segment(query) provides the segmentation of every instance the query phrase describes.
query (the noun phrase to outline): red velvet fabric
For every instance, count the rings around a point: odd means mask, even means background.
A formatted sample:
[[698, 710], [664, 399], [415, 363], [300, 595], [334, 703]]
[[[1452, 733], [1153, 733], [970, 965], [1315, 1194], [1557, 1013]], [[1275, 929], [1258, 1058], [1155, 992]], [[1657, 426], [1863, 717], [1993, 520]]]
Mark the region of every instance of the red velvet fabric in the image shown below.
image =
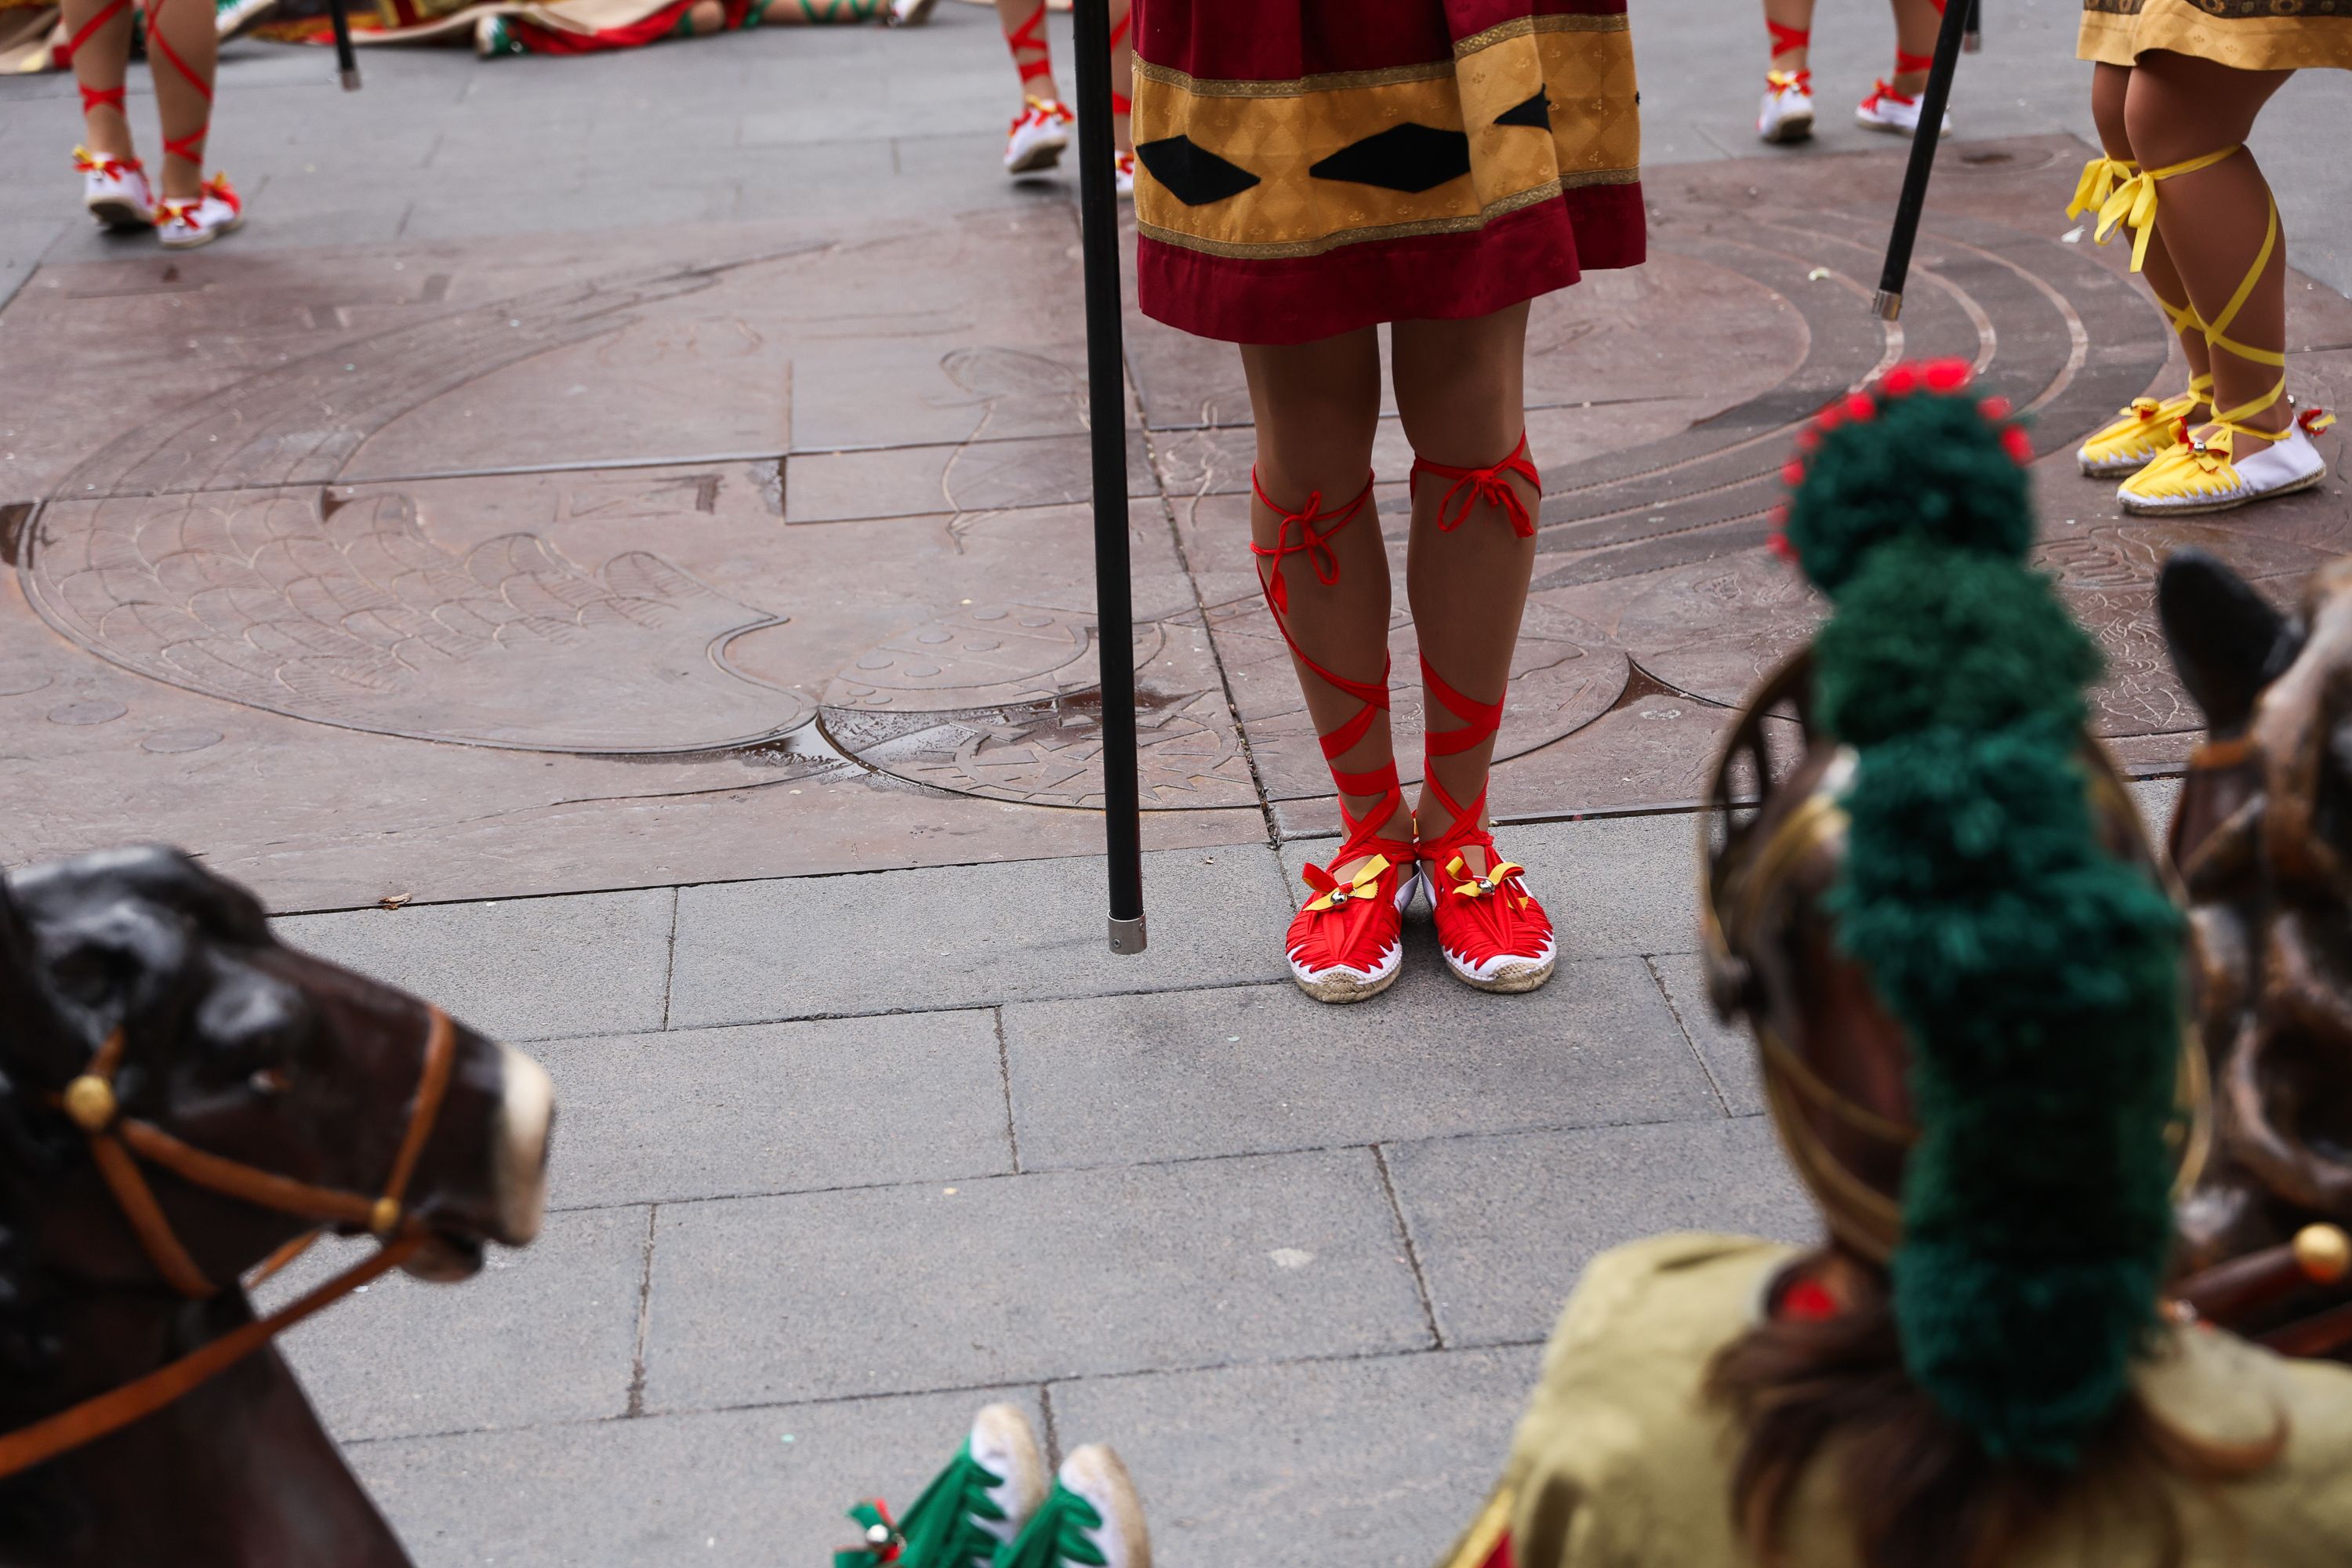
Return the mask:
[[1530, 15], [1624, 15], [1627, 0], [1137, 0], [1137, 48], [1142, 58], [1201, 79], [1290, 80], [1308, 76], [1420, 64], [1450, 58], [1454, 41]]

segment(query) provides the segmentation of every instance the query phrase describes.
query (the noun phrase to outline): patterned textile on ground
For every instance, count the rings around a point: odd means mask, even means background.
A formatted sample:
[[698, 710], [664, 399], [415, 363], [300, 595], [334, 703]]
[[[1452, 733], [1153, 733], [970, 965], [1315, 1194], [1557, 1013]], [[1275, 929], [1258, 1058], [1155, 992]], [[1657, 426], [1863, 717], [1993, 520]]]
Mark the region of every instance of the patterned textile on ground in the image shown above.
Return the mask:
[[2352, 68], [2352, 0], [2085, 0], [2078, 41], [2078, 58], [2130, 67], [2142, 53], [2161, 49], [2198, 57], [2239, 69]]
[[1624, 0], [1157, 0], [1138, 9], [1134, 129], [1138, 157], [1139, 300], [1147, 315], [1201, 336], [1247, 342], [1301, 343], [1389, 320], [1473, 318], [1574, 283], [1584, 270], [1636, 266], [1645, 258], [1636, 82]]
[[[765, 26], [870, 22], [886, 11], [887, 0], [374, 0], [373, 5], [355, 6], [352, 17], [354, 42], [362, 45], [470, 42], [484, 58], [509, 54], [574, 54], [637, 47], [669, 37], [693, 37]], [[324, 0], [289, 0], [256, 33], [278, 41], [327, 44], [333, 38]]]

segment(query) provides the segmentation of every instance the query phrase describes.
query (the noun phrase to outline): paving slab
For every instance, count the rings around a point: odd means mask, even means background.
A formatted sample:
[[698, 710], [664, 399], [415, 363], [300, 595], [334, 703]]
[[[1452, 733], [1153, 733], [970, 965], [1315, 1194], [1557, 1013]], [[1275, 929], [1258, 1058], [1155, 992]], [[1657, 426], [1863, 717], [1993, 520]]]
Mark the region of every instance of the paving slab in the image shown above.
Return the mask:
[[1500, 1475], [1517, 1418], [1538, 1373], [1538, 1352], [1529, 1347], [1406, 1355], [1056, 1383], [1049, 1389], [1064, 1443], [1106, 1440], [1115, 1446], [1137, 1479], [1151, 1530], [1154, 1563], [1165, 1568], [1229, 1568], [1235, 1564], [1344, 1562], [1353, 1568], [1429, 1568], [1465, 1528]]
[[1719, 1116], [1715, 1097], [1645, 966], [1631, 958], [1565, 963], [1544, 989], [1525, 996], [1486, 996], [1438, 973], [1418, 973], [1370, 1002], [1337, 1013], [1288, 984], [1008, 1006], [1003, 1012], [1014, 1121], [1024, 1170], [1362, 1143], [1474, 1131]]
[[425, 996], [480, 1031], [515, 1041], [662, 1027], [668, 974], [675, 892], [663, 888], [606, 893], [342, 911], [280, 918], [275, 929], [288, 942]]
[[554, 1078], [562, 1127], [552, 1150], [550, 1202], [555, 1209], [764, 1194], [1009, 1173], [1013, 1168], [994, 1014], [976, 1010], [654, 1034], [541, 1044], [531, 1050]]
[[[396, 1272], [289, 1332], [279, 1342], [331, 1434], [342, 1441], [440, 1432], [521, 1427], [621, 1415], [630, 1405], [648, 1232], [647, 1211], [638, 1208], [550, 1215], [541, 1237], [526, 1250], [490, 1248], [476, 1279], [457, 1284], [426, 1285]], [[265, 1288], [259, 1304], [271, 1309], [368, 1254], [373, 1243], [329, 1239]]]
[[847, 878], [717, 884], [681, 889], [670, 1023], [678, 1027], [831, 1014], [908, 1010], [1262, 981], [1286, 973], [1278, 937], [1289, 916], [1275, 858], [1264, 847], [1146, 854], [1144, 873], [1150, 944], [1141, 955], [1115, 956], [1107, 949], [1103, 861], [1094, 858], [934, 868]]
[[953, 1184], [667, 1205], [659, 1214], [648, 1313], [646, 1398], [649, 1411], [903, 1392], [1060, 1377], [1421, 1348], [1430, 1343], [1422, 1306], [1381, 1178], [1369, 1150], [1024, 1175]]
[[1036, 1388], [993, 1389], [542, 1426], [526, 1430], [361, 1443], [348, 1448], [348, 1458], [421, 1568], [649, 1568], [656, 1564], [705, 1563], [710, 1568], [793, 1568], [827, 1562], [830, 1549], [853, 1544], [857, 1528], [844, 1516], [849, 1504], [879, 1495], [902, 1510], [954, 1453], [979, 1405], [1002, 1399], [1025, 1406], [1042, 1427]]
[[1678, 1229], [1709, 1229], [1805, 1242], [1820, 1233], [1816, 1213], [1780, 1152], [1766, 1118], [1748, 1118], [1433, 1141], [1391, 1147], [1386, 1157], [1446, 1345], [1462, 1346], [1538, 1340], [1547, 1335], [1580, 1268], [1596, 1253], [1644, 1236]]
[[1696, 952], [1659, 954], [1647, 960], [1688, 1044], [1703, 1065], [1710, 1081], [1729, 1116], [1750, 1118], [1765, 1110], [1759, 1073], [1755, 1059], [1756, 1047], [1744, 1028], [1721, 1024], [1706, 994], [1703, 956]]

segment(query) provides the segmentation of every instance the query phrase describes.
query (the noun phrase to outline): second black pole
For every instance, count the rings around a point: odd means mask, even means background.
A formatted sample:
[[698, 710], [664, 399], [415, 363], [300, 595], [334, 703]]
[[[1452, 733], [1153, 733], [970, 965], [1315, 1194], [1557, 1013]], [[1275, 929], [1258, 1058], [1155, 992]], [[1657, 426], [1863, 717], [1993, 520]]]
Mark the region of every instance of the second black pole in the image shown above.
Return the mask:
[[1947, 0], [1927, 81], [1920, 98], [1920, 112], [1874, 308], [1881, 320], [1897, 320], [1954, 76], [1973, 11], [1970, 0]]
[[1097, 646], [1101, 679], [1100, 750], [1108, 869], [1108, 943], [1113, 953], [1140, 953], [1147, 946], [1141, 872], [1129, 550], [1122, 312], [1112, 124], [1108, 0], [1076, 0], [1073, 15], [1078, 112], [1077, 137], [1097, 582]]

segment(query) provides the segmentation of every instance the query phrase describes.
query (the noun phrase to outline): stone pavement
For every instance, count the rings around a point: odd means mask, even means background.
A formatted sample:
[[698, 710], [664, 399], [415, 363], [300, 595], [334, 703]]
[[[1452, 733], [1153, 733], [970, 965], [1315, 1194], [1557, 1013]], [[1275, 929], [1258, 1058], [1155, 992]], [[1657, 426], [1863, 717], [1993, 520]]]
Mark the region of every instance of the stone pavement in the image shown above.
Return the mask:
[[[2194, 539], [2273, 584], [2347, 547], [2341, 486], [2210, 525], [2127, 524], [2063, 457], [2090, 422], [2176, 369], [2145, 299], [2060, 216], [2086, 128], [2063, 0], [1989, 0], [1989, 53], [1972, 63], [1900, 332], [1864, 315], [1902, 152], [1828, 120], [1818, 148], [1777, 155], [1746, 139], [1762, 31], [1746, 0], [1636, 0], [1656, 256], [1538, 308], [1529, 417], [1548, 479], [1541, 564], [1496, 793], [1562, 925], [1563, 973], [1532, 998], [1473, 995], [1426, 960], [1371, 1006], [1320, 1010], [1286, 983], [1276, 940], [1327, 818], [1319, 763], [1241, 552], [1249, 430], [1233, 357], [1130, 318], [1132, 525], [1147, 748], [1149, 954], [1104, 952], [1075, 224], [1066, 181], [1013, 186], [993, 172], [1009, 79], [987, 10], [947, 4], [922, 30], [789, 29], [568, 61], [375, 51], [361, 95], [334, 92], [324, 54], [239, 44], [225, 65], [215, 154], [254, 199], [247, 232], [176, 260], [90, 234], [69, 206], [70, 83], [0, 81], [0, 690], [13, 799], [0, 863], [149, 837], [182, 841], [268, 897], [289, 939], [415, 987], [545, 1059], [563, 1097], [549, 1233], [459, 1289], [381, 1285], [291, 1342], [321, 1409], [423, 1563], [820, 1563], [854, 1497], [908, 1498], [984, 1396], [1028, 1400], [1060, 1443], [1111, 1438], [1139, 1473], [1168, 1568], [1316, 1558], [1425, 1564], [1489, 1482], [1552, 1312], [1592, 1250], [1669, 1225], [1807, 1233], [1744, 1065], [1698, 996], [1688, 811], [1729, 702], [1804, 630], [1812, 607], [1759, 545], [1790, 424], [1897, 353], [1961, 353], [2036, 418], [2047, 563], [2111, 655], [2098, 716], [2157, 818], [2190, 725], [2150, 626], [2146, 584], [2164, 549]], [[2260, 138], [2293, 235], [2297, 391], [2334, 405], [2352, 384], [2352, 220], [2309, 129], [2344, 122], [2342, 81], [2295, 82]], [[1825, 106], [1884, 67], [1883, 7], [1825, 0], [1818, 31]]]

